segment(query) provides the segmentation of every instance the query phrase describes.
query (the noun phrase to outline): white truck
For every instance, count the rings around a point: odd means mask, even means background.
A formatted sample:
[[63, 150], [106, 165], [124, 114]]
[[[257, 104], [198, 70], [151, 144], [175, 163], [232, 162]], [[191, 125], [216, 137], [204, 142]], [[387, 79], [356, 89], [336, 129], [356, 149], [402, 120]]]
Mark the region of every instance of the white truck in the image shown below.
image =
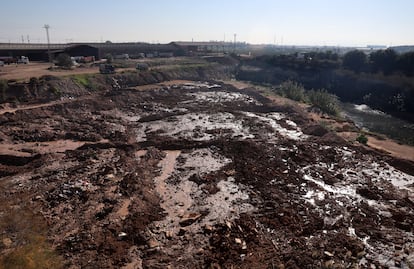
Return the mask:
[[19, 64], [23, 63], [24, 64], [28, 64], [29, 62], [29, 58], [25, 56], [19, 56], [17, 59], [17, 63]]

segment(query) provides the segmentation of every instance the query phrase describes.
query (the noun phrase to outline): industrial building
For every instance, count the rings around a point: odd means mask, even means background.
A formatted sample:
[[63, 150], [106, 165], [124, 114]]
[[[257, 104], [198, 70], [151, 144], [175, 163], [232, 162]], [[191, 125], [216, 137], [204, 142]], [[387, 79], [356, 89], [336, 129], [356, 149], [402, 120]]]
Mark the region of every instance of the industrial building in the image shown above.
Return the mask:
[[26, 56], [33, 61], [48, 61], [48, 52], [50, 51], [52, 58], [57, 57], [60, 53], [65, 53], [73, 57], [80, 56], [93, 56], [97, 59], [101, 59], [107, 54], [117, 55], [126, 54], [130, 56], [138, 58], [144, 55], [148, 57], [166, 57], [190, 55], [196, 55], [213, 53], [234, 52], [236, 44], [228, 42], [172, 42], [168, 44], [156, 44], [132, 42], [126, 43], [113, 43], [108, 41], [101, 43], [73, 43], [61, 44], [21, 43], [0, 43], [0, 57], [15, 57]]
[[129, 43], [116, 43], [107, 42], [103, 43], [79, 43], [57, 44], [39, 44], [17, 43], [0, 43], [0, 56], [7, 56], [12, 57], [27, 56], [30, 60], [39, 61], [48, 61], [48, 50], [53, 58], [62, 53], [66, 53], [73, 57], [80, 56], [93, 56], [97, 59], [100, 59], [109, 53], [113, 55], [125, 54], [134, 55], [144, 55], [148, 54], [166, 56], [178, 55], [178, 49], [174, 46], [170, 44]]

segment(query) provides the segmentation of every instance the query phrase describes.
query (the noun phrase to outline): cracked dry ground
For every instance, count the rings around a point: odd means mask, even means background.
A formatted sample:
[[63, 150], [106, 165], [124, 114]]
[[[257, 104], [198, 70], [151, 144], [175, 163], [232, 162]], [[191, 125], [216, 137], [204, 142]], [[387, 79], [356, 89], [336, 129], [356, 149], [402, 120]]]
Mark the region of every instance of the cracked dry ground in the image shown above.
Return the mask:
[[[183, 85], [156, 86], [151, 90], [125, 89], [70, 102], [1, 114], [1, 149], [0, 162], [2, 217], [28, 211], [45, 222], [47, 229], [47, 239], [60, 255], [65, 268], [414, 268], [414, 224], [413, 167], [411, 163], [403, 162], [348, 143], [307, 119], [305, 113], [297, 108], [277, 106], [252, 90], [239, 91], [230, 86], [204, 83], [188, 83]], [[27, 243], [21, 239], [19, 228], [2, 225], [2, 256]]]

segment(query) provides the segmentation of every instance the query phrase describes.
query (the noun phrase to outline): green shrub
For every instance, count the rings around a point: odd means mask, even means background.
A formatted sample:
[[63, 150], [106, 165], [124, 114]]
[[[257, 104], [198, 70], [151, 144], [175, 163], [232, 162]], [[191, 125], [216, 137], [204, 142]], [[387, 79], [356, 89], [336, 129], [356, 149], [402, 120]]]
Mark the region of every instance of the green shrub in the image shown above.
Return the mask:
[[56, 65], [59, 66], [63, 67], [68, 68], [72, 67], [73, 63], [71, 58], [68, 54], [62, 53], [63, 54], [59, 54], [56, 59]]
[[304, 87], [300, 84], [296, 82], [289, 80], [284, 82], [280, 85], [279, 94], [284, 97], [297, 101], [305, 101], [305, 91]]
[[356, 142], [357, 141], [362, 144], [366, 145], [368, 141], [368, 138], [364, 135], [366, 134], [361, 134], [356, 138]]
[[318, 108], [323, 112], [332, 115], [336, 116], [339, 115], [339, 107], [338, 100], [337, 96], [329, 93], [324, 89], [320, 89], [316, 90], [311, 90], [307, 92], [307, 98], [310, 103], [314, 106]]

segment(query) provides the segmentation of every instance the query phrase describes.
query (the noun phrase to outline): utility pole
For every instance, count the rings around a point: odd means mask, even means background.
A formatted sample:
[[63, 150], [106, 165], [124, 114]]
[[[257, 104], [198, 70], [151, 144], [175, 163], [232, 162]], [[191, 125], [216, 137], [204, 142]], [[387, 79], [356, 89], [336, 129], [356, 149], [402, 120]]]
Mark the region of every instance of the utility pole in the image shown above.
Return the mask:
[[236, 51], [236, 38], [237, 34], [235, 32], [234, 37], [234, 54]]
[[49, 30], [50, 26], [47, 24], [45, 24], [44, 27], [46, 31], [47, 39], [48, 54], [49, 62], [52, 63], [52, 59], [50, 49], [50, 45]]

